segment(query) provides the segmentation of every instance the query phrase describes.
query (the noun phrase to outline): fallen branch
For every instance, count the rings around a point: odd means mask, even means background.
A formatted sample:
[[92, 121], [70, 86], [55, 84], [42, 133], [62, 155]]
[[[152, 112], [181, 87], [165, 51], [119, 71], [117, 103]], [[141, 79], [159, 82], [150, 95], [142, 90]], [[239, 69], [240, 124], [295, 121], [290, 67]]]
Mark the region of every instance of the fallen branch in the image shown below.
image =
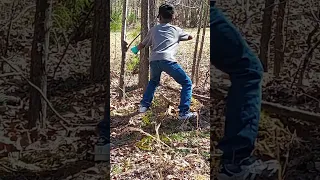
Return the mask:
[[[19, 73], [20, 73], [21, 77], [23, 77], [28, 83], [30, 85], [38, 91], [44, 99], [52, 111], [64, 122], [68, 125], [73, 125], [69, 122], [57, 112], [53, 106], [47, 98], [39, 88], [31, 82], [30, 82], [28, 78], [21, 73], [20, 72], [22, 71], [20, 71], [13, 65], [3, 57], [2, 56], [2, 60], [8, 64], [12, 69]], [[69, 129], [65, 129], [68, 131], [69, 131]], [[64, 127], [66, 128], [65, 125]]]
[[[320, 124], [320, 114], [314, 113], [299, 109], [285, 106], [277, 103], [268, 102], [266, 101], [262, 101], [262, 109], [263, 109], [271, 113], [273, 113], [277, 114], [281, 116], [290, 117], [306, 121], [318, 124]], [[215, 89], [211, 90], [211, 96], [214, 98], [221, 99], [221, 100], [225, 98], [227, 93], [227, 92], [221, 89]]]
[[0, 74], [0, 78], [11, 76], [16, 76], [21, 74], [19, 73], [3, 73], [5, 74]]
[[132, 127], [129, 127], [125, 128], [125, 131], [134, 131], [139, 132], [148, 136], [160, 143], [165, 146], [171, 149], [171, 147], [159, 139], [144, 131], [140, 129]]
[[20, 99], [16, 97], [12, 96], [8, 96], [4, 94], [0, 93], [0, 103], [5, 103], [14, 104], [18, 104], [20, 101]]
[[[295, 118], [298, 119], [318, 124], [320, 124], [320, 114], [315, 113], [295, 108], [289, 107], [276, 103], [269, 102], [265, 101], [262, 101], [261, 106], [262, 104], [262, 109], [263, 109], [271, 113], [274, 113], [282, 116]], [[211, 89], [211, 94], [212, 98], [216, 98], [222, 100], [226, 98], [227, 92], [223, 90], [218, 88], [213, 88], [215, 89]], [[209, 101], [211, 97], [208, 97], [200, 95], [193, 94], [194, 97], [202, 99]], [[162, 86], [164, 87], [177, 92], [181, 91], [168, 86]]]

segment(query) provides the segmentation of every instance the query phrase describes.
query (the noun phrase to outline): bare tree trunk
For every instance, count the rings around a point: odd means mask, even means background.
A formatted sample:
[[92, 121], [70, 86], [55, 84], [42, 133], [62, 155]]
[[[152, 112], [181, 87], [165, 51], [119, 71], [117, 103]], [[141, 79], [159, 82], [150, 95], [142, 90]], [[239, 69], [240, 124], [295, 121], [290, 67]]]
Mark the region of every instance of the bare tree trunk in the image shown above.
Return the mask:
[[197, 22], [197, 16], [198, 18], [197, 13], [197, 9], [192, 9], [190, 10], [191, 12], [190, 27], [191, 28], [195, 28], [197, 25], [196, 26]]
[[[107, 72], [105, 80], [105, 93], [106, 91], [105, 101], [104, 120], [105, 120], [109, 121], [108, 124], [110, 124], [110, 58], [107, 58], [106, 60]], [[108, 40], [110, 37], [110, 15], [111, 15], [110, 13], [106, 13], [106, 17], [105, 21], [107, 22], [106, 25], [107, 29], [105, 38]], [[104, 47], [105, 56], [110, 57], [110, 43], [106, 43], [106, 44]], [[109, 12], [111, 8], [110, 3], [111, 5], [110, 1], [106, 1], [106, 12]], [[110, 139], [110, 135], [109, 133], [107, 138]]]
[[183, 16], [184, 18], [182, 24], [183, 27], [187, 27], [187, 22], [189, 18], [188, 19], [189, 8], [183, 8]]
[[4, 56], [7, 57], [8, 49], [9, 47], [10, 37], [12, 26], [12, 22], [14, 17], [15, 7], [16, 1], [14, 0], [12, 3], [10, 18], [10, 21], [8, 27], [7, 35], [6, 44], [4, 52]]
[[200, 33], [201, 29], [201, 25], [203, 17], [203, 6], [204, 6], [202, 2], [200, 13], [199, 11], [200, 21], [198, 23], [198, 27], [196, 41], [194, 53], [193, 60], [192, 68], [192, 72], [191, 79], [193, 83], [194, 81], [195, 73], [197, 58], [198, 49], [199, 41]]
[[156, 14], [155, 8], [156, 0], [149, 0], [149, 25], [150, 23], [149, 27], [152, 28], [156, 23], [156, 19], [155, 19], [156, 17], [155, 12]]
[[[318, 32], [319, 28], [319, 24], [317, 24], [308, 36], [307, 40], [308, 50], [306, 55], [304, 59], [303, 58], [302, 66], [300, 70], [299, 78], [298, 81], [298, 85], [301, 86], [303, 85], [303, 81], [305, 72], [311, 60], [315, 49], [317, 49], [320, 43], [320, 40], [316, 41], [319, 35], [317, 35], [313, 38], [314, 35]], [[317, 41], [314, 45], [312, 47], [312, 42], [314, 42]]]
[[280, 74], [280, 72], [283, 65], [284, 61], [283, 36], [283, 28], [284, 18], [285, 14], [286, 0], [280, 0], [279, 8], [278, 8], [276, 24], [275, 39], [275, 50], [274, 69], [274, 74], [277, 78]]
[[121, 64], [121, 68], [119, 84], [119, 97], [121, 100], [124, 96], [125, 92], [125, 86], [124, 82], [125, 78], [125, 68], [126, 54], [127, 50], [126, 35], [126, 27], [127, 9], [128, 2], [127, 0], [123, 0], [123, 6], [122, 23], [121, 40], [122, 59]]
[[95, 0], [94, 3], [94, 10], [93, 31], [92, 43], [91, 52], [91, 59], [90, 76], [92, 81], [96, 82], [100, 82], [104, 80], [107, 76], [107, 68], [108, 68], [106, 64], [108, 59], [110, 58], [106, 51], [106, 48], [110, 42], [109, 43], [109, 38], [107, 35], [107, 31], [109, 31], [109, 27], [107, 27], [107, 17], [109, 13], [107, 10], [108, 3], [106, 1], [102, 0]]
[[[34, 34], [32, 46], [31, 59], [30, 78], [32, 83], [39, 87], [45, 96], [47, 95], [47, 63], [49, 51], [49, 38], [51, 26], [51, 20], [52, 0], [36, 0], [36, 6], [35, 21]], [[32, 88], [30, 90], [29, 113], [29, 117], [28, 128], [32, 128], [37, 127], [37, 124], [40, 124], [40, 128], [46, 128], [46, 115], [47, 105], [45, 101], [36, 89]], [[36, 134], [32, 134], [33, 141], [36, 137], [37, 139]]]
[[196, 80], [196, 86], [198, 85], [199, 81], [199, 75], [200, 63], [202, 56], [203, 49], [204, 45], [206, 30], [206, 28], [208, 23], [209, 11], [207, 7], [205, 5], [205, 12], [204, 14], [203, 29], [201, 43], [199, 53], [199, 55], [196, 67], [195, 70], [196, 68], [196, 76], [195, 74], [196, 78], [195, 78]]
[[[143, 88], [145, 90], [148, 83], [149, 77], [149, 48], [145, 48], [140, 51], [139, 76], [139, 81], [138, 86]], [[143, 40], [146, 36], [148, 32], [149, 28], [149, 9], [149, 0], [141, 0], [141, 31], [142, 29], [141, 36], [141, 40]]]
[[271, 35], [272, 21], [272, 15], [274, 0], [265, 0], [265, 7], [266, 9], [264, 10], [263, 19], [262, 29], [260, 43], [260, 51], [259, 58], [261, 61], [265, 72], [268, 72], [268, 68], [269, 52], [269, 44]]

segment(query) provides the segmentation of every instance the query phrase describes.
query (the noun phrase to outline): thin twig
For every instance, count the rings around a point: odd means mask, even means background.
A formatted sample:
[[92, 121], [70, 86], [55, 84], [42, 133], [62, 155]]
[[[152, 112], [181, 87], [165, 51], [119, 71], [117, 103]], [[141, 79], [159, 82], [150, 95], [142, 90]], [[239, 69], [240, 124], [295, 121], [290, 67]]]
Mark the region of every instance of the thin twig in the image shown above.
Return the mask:
[[21, 75], [21, 73], [3, 73], [5, 74], [0, 74], [0, 78], [6, 77], [9, 76], [14, 76]]
[[[56, 72], [65, 56], [67, 52], [68, 48], [70, 45], [71, 41], [73, 37], [74, 36], [71, 36], [64, 50], [63, 54], [59, 60], [58, 64], [57, 65], [54, 70], [53, 76], [53, 80], [54, 79]], [[75, 33], [74, 34], [74, 35], [78, 34], [80, 28], [84, 25], [86, 21], [89, 17], [94, 8], [94, 4], [88, 13], [86, 17], [81, 23], [79, 27]]]
[[[141, 31], [129, 44], [127, 47], [130, 47], [135, 40], [141, 35]], [[128, 49], [127, 48], [127, 50], [128, 50]]]
[[21, 16], [25, 13], [32, 8], [36, 7], [36, 5], [31, 5], [27, 7], [16, 17], [16, 18], [11, 21], [9, 19], [9, 23], [8, 21], [4, 26], [3, 25], [0, 29], [1, 32], [6, 26], [10, 25], [10, 22], [12, 22], [12, 23], [17, 20], [20, 19]]
[[128, 127], [124, 130], [130, 131], [134, 131], [139, 132], [148, 136], [160, 143], [165, 146], [171, 149], [171, 147], [162, 141], [148, 133], [140, 129], [132, 127]]

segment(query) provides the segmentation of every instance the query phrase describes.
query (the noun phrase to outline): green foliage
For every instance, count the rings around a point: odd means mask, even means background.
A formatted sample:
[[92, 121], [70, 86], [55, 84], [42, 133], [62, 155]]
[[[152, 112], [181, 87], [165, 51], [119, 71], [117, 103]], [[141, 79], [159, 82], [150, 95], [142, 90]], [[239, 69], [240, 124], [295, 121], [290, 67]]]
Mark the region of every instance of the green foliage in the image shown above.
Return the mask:
[[130, 13], [127, 18], [127, 22], [129, 26], [130, 25], [137, 23], [137, 15], [134, 13]]
[[[134, 38], [138, 36], [140, 34], [141, 30], [141, 25], [140, 24], [136, 24], [134, 27], [134, 30], [130, 31], [130, 34], [129, 32], [128, 36], [133, 39]], [[138, 37], [137, 41], [139, 39]]]
[[165, 135], [160, 135], [160, 140], [167, 144], [171, 143], [171, 141], [169, 137]]
[[180, 142], [184, 140], [185, 138], [185, 134], [181, 132], [180, 132], [170, 135], [170, 138], [176, 141]]
[[150, 111], [146, 112], [146, 114], [142, 117], [142, 121], [144, 126], [147, 126], [151, 124], [151, 120], [153, 115], [151, 111]]
[[65, 0], [67, 1], [62, 1], [56, 5], [53, 9], [53, 14], [54, 18], [53, 21], [53, 25], [56, 27], [60, 27], [60, 26], [65, 29], [70, 29], [68, 28], [73, 27], [80, 23], [81, 20], [82, 22], [81, 16], [88, 13], [92, 6], [92, 1], [90, 0]]
[[132, 72], [138, 69], [139, 67], [139, 63], [140, 61], [139, 56], [134, 56], [127, 64], [127, 70]]
[[152, 106], [155, 108], [161, 106], [161, 103], [160, 99], [156, 96], [155, 96], [152, 102]]
[[136, 143], [136, 147], [137, 147], [142, 150], [149, 151], [153, 150], [152, 143], [154, 140], [149, 136], [147, 136], [143, 138], [138, 142]]
[[116, 32], [121, 31], [122, 25], [122, 14], [121, 10], [117, 10], [119, 11], [113, 11], [111, 15], [110, 31], [112, 32]]
[[119, 174], [123, 171], [123, 167], [119, 166], [121, 165], [114, 164], [116, 165], [112, 166], [111, 173], [115, 174]]

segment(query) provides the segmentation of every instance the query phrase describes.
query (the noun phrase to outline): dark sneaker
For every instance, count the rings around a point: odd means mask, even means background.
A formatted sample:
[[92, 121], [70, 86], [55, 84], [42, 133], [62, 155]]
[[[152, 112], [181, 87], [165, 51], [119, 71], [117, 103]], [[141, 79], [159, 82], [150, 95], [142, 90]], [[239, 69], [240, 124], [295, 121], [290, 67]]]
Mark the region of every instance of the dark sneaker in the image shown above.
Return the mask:
[[109, 140], [107, 140], [109, 139], [103, 136], [102, 136], [100, 137], [99, 137], [96, 143], [96, 145], [101, 146], [103, 146], [107, 144], [110, 144]]
[[257, 178], [272, 180], [273, 179], [280, 168], [280, 163], [276, 160], [263, 161], [254, 157], [251, 157], [244, 160], [238, 165], [229, 164], [225, 164], [221, 165], [221, 169], [217, 177], [218, 180], [254, 180]]

